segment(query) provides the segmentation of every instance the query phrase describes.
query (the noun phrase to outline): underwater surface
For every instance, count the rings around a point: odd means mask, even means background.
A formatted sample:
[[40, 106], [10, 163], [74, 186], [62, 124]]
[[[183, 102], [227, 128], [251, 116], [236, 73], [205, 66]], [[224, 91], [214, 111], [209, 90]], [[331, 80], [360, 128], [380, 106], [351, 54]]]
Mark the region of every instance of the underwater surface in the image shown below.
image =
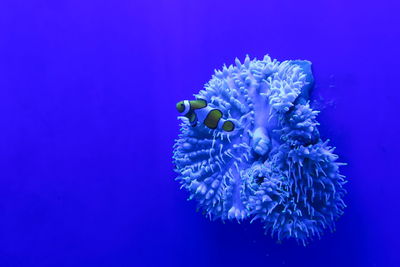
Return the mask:
[[[395, 266], [400, 266], [400, 219], [399, 126], [400, 89], [398, 79], [400, 32], [399, 4], [392, 1], [197, 1], [43, 1], [0, 1], [0, 266], [265, 266]], [[315, 84], [310, 95], [310, 107], [321, 112], [317, 116], [320, 139], [328, 141], [345, 166], [340, 166], [340, 173], [346, 177], [343, 214], [335, 223], [335, 232], [326, 231], [305, 245], [292, 239], [280, 240], [263, 234], [263, 222], [211, 220], [198, 211], [196, 201], [186, 201], [190, 194], [181, 189], [173, 161], [174, 144], [181, 129], [175, 104], [184, 99], [192, 100], [223, 64], [234, 65], [236, 56], [242, 63], [246, 56], [262, 60], [266, 54], [280, 62], [287, 60], [310, 60]]]

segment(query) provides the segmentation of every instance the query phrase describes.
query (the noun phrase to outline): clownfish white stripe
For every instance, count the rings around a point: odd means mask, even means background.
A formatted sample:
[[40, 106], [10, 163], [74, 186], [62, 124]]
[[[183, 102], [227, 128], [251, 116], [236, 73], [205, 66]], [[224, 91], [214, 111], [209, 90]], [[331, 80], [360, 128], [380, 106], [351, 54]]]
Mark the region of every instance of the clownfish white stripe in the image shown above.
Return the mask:
[[184, 114], [186, 115], [190, 110], [190, 104], [188, 100], [184, 100], [183, 102], [185, 107], [185, 109], [183, 113]]

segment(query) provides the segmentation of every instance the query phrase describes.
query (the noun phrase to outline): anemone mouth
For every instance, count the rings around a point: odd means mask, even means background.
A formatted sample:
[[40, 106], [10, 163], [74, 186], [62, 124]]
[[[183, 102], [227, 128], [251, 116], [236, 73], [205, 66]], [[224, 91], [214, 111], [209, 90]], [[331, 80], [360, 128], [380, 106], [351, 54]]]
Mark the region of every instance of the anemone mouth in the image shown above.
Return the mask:
[[256, 177], [255, 182], [258, 184], [256, 185], [261, 185], [264, 181], [266, 177], [264, 176], [258, 176], [260, 177]]

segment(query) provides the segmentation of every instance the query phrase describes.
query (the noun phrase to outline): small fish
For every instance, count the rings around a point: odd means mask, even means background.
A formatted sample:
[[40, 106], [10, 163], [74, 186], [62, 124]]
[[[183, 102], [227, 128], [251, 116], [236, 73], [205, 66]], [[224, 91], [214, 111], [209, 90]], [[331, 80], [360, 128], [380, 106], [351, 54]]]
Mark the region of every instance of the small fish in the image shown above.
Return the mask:
[[208, 128], [213, 129], [221, 129], [227, 132], [233, 131], [236, 125], [230, 120], [226, 120], [222, 118], [223, 114], [219, 109], [215, 108], [209, 106], [206, 100], [200, 99], [195, 100], [190, 101], [186, 100], [178, 102], [176, 105], [177, 110], [186, 117], [188, 118], [190, 123], [192, 127], [196, 126], [198, 121], [204, 123]]

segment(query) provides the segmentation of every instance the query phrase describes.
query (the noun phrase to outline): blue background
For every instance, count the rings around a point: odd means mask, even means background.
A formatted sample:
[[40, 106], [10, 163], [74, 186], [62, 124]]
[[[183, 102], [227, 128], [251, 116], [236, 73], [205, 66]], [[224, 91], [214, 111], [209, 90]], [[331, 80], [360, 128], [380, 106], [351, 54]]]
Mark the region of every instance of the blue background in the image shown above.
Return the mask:
[[[386, 1], [360, 1], [338, 0], [306, 2], [302, 1], [189, 1], [181, 0], [159, 1], [98, 1], [1, 0], [0, 8], [0, 266], [319, 266], [400, 266], [399, 193], [399, 87], [400, 31], [399, 6]], [[338, 221], [336, 233], [328, 233], [305, 248], [293, 242], [278, 243], [262, 233], [261, 225], [211, 222], [196, 211], [196, 203], [186, 201], [187, 195], [174, 180], [172, 146], [179, 130], [175, 105], [178, 100], [190, 98], [210, 79], [214, 69], [233, 62], [236, 56], [243, 60], [246, 54], [260, 58], [267, 53], [278, 60], [307, 59], [313, 62], [316, 85], [313, 95], [314, 106], [322, 110], [319, 119], [322, 136], [330, 139], [342, 161], [350, 164], [341, 170], [348, 178], [345, 215]]]

